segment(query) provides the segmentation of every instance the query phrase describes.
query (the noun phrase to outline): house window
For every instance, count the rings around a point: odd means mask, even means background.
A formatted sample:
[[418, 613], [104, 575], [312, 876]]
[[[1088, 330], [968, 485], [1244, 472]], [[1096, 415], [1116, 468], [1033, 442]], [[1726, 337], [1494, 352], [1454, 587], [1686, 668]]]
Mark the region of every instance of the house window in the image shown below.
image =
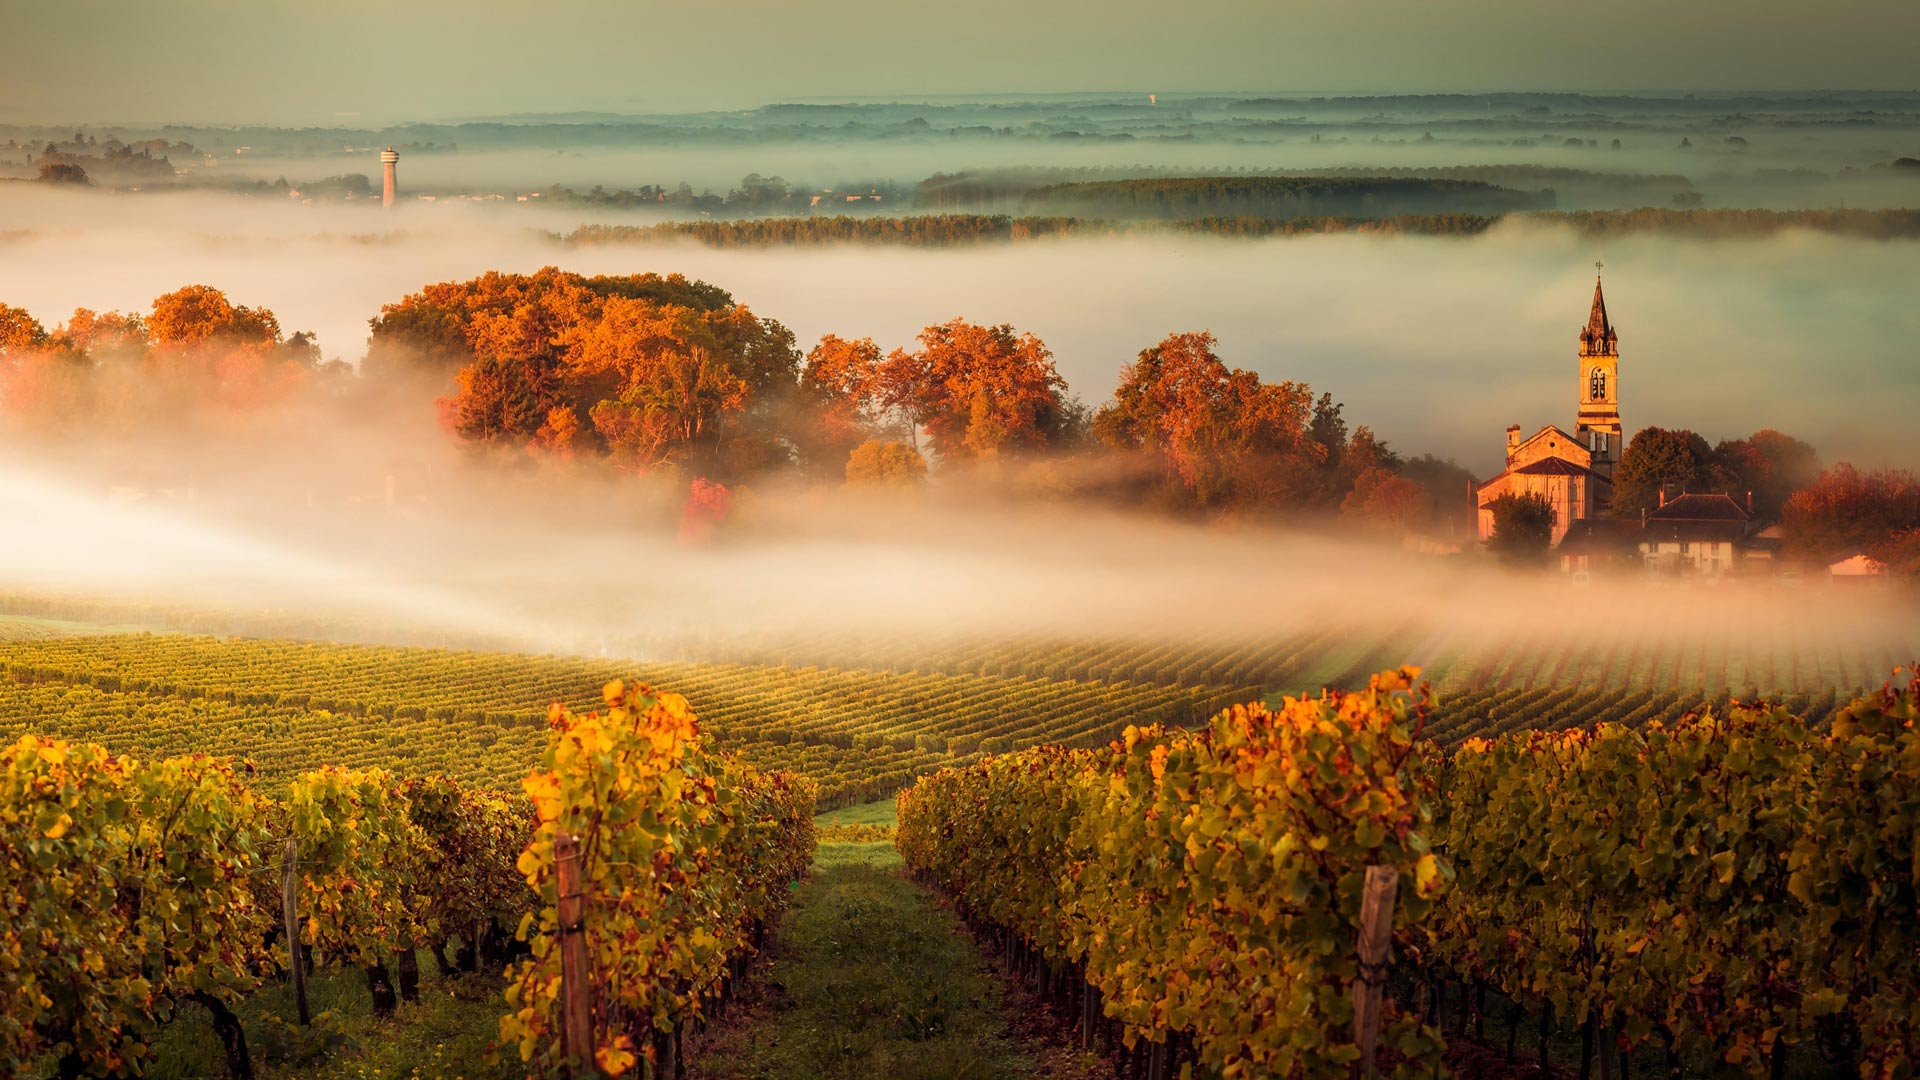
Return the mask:
[[1690, 543], [1682, 541], [1679, 545], [1679, 553], [1684, 556], [1690, 554]]

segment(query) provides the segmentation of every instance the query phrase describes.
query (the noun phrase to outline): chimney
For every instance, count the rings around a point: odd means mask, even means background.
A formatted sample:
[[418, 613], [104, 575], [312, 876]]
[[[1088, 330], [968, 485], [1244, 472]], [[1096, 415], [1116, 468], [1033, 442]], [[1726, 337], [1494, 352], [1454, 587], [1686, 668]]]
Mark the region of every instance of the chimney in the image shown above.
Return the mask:
[[1512, 424], [1506, 430], [1506, 448], [1509, 458], [1520, 443], [1520, 435], [1521, 427], [1517, 424]]
[[1660, 489], [1659, 496], [1659, 505], [1662, 509], [1666, 504], [1666, 496], [1663, 483]]

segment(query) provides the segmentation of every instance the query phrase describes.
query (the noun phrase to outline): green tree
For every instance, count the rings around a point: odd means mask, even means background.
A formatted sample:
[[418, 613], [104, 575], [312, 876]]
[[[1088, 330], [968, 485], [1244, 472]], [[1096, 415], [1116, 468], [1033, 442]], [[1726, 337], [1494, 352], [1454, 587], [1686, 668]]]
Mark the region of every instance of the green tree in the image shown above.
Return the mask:
[[1471, 472], [1449, 459], [1441, 459], [1427, 453], [1404, 461], [1399, 468], [1400, 474], [1419, 483], [1429, 496], [1438, 528], [1466, 533], [1474, 527], [1475, 502], [1474, 495], [1475, 479]]
[[1669, 495], [1713, 487], [1715, 458], [1712, 449], [1702, 437], [1690, 430], [1649, 427], [1638, 431], [1628, 444], [1614, 473], [1611, 512], [1617, 516], [1629, 517], [1658, 506], [1663, 489]]
[[1490, 504], [1495, 529], [1487, 542], [1487, 549], [1509, 565], [1535, 567], [1544, 564], [1550, 547], [1555, 520], [1555, 513], [1551, 504], [1545, 497], [1536, 493], [1517, 494], [1510, 492], [1496, 497]]

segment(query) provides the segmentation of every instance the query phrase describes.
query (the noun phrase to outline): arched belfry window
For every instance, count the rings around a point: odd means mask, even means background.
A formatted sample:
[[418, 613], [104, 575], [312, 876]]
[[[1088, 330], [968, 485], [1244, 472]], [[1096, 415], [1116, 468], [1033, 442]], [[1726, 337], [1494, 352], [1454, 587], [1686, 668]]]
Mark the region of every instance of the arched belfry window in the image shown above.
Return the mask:
[[1596, 368], [1590, 374], [1590, 398], [1597, 401], [1606, 399], [1606, 376], [1603, 370]]

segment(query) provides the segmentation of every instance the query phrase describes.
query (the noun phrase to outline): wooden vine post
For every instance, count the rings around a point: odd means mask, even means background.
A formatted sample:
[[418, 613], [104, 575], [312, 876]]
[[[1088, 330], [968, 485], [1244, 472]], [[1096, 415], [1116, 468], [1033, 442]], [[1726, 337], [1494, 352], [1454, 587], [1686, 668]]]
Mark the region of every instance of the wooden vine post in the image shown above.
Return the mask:
[[306, 984], [305, 958], [303, 953], [297, 907], [299, 877], [297, 867], [297, 842], [291, 835], [286, 841], [283, 853], [283, 921], [289, 952], [291, 980], [298, 1018], [301, 1025], [310, 1027], [311, 1019]]
[[1361, 924], [1358, 940], [1358, 974], [1352, 986], [1353, 1008], [1353, 1039], [1360, 1052], [1360, 1059], [1356, 1066], [1357, 1075], [1374, 1077], [1382, 997], [1386, 975], [1398, 873], [1393, 867], [1377, 865], [1367, 867], [1361, 909]]
[[580, 865], [581, 857], [578, 842], [572, 834], [560, 830], [555, 838], [555, 863], [557, 883], [557, 916], [561, 955], [561, 994], [563, 1053], [574, 1066], [590, 1066], [594, 1060], [594, 1049], [591, 994]]

